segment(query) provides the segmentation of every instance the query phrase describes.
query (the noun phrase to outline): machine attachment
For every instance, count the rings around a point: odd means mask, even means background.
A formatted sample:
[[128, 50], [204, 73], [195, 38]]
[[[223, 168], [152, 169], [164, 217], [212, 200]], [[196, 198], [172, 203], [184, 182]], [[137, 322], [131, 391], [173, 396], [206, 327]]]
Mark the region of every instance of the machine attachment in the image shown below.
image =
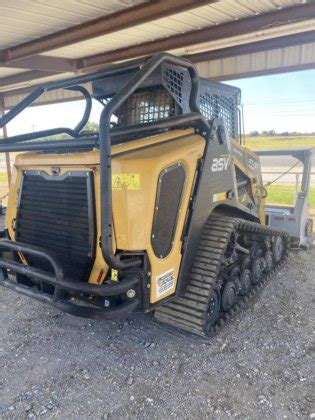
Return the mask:
[[278, 150], [256, 151], [257, 154], [262, 157], [271, 156], [277, 156], [282, 157], [286, 156], [296, 158], [302, 165], [302, 178], [301, 185], [297, 187], [295, 202], [293, 206], [283, 205], [273, 205], [267, 204], [265, 209], [266, 213], [266, 221], [269, 226], [286, 231], [291, 236], [291, 244], [302, 247], [309, 248], [313, 241], [313, 222], [309, 212], [309, 195], [312, 167], [312, 161], [315, 155], [315, 149]]

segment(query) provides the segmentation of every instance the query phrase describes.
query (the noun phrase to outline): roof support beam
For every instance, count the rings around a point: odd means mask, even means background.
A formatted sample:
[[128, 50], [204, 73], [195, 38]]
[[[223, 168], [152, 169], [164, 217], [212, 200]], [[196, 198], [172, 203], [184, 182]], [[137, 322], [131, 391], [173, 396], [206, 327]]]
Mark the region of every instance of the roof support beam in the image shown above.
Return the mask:
[[[295, 34], [283, 36], [276, 38], [252, 42], [244, 44], [192, 54], [186, 55], [184, 57], [195, 63], [200, 63], [225, 58], [232, 57], [264, 51], [268, 51], [276, 49], [283, 48], [315, 42], [315, 30]], [[58, 73], [50, 72], [51, 73], [40, 71], [29, 71], [16, 75], [10, 76], [0, 79], [0, 90], [5, 91], [10, 90], [10, 86], [18, 85], [19, 83], [28, 82], [52, 75]]]
[[304, 20], [315, 18], [315, 3], [304, 4], [279, 10], [248, 18], [246, 18], [236, 21], [209, 27], [199, 30], [192, 31], [182, 34], [143, 43], [87, 57], [78, 60], [78, 68], [83, 68], [90, 67], [152, 54], [163, 51], [167, 51], [203, 43], [251, 33], [262, 30]]
[[76, 60], [49, 56], [43, 56], [37, 55], [31, 57], [25, 58], [20, 60], [7, 63], [6, 64], [0, 63], [0, 67], [13, 68], [27, 69], [32, 70], [40, 70], [52, 72], [53, 71], [57, 73], [70, 72], [76, 71]]
[[[55, 72], [51, 72], [38, 70], [33, 70], [35, 71], [29, 71], [18, 74], [12, 76], [8, 76], [3, 78], [0, 78], [0, 89], [2, 90], [11, 90], [11, 86], [22, 83], [26, 83], [36, 79], [42, 78], [56, 74]], [[7, 88], [8, 86], [8, 89], [1, 89], [3, 87]]]
[[91, 39], [102, 35], [106, 35], [114, 32], [175, 14], [216, 2], [218, 0], [159, 0], [157, 1], [151, 1], [90, 21], [43, 37], [36, 40], [31, 41], [0, 51], [0, 63], [8, 63], [8, 62], [21, 59], [73, 44]]
[[315, 30], [280, 37], [276, 38], [258, 41], [234, 46], [187, 55], [184, 57], [195, 63], [215, 60], [229, 57], [233, 57], [241, 55], [254, 53], [262, 51], [267, 51], [282, 48], [298, 45], [314, 42], [315, 40]]
[[[10, 155], [7, 151], [5, 154], [6, 164], [7, 178], [8, 182], [8, 186], [10, 187], [11, 179], [11, 170]], [[5, 112], [5, 103], [3, 94], [0, 93], [0, 115], [1, 117], [4, 116]], [[5, 125], [2, 130], [3, 130], [3, 137], [5, 140], [8, 136], [7, 133], [7, 129], [6, 125]]]
[[[308, 63], [300, 62], [299, 57], [295, 57], [298, 59], [291, 64], [284, 63], [280, 64], [275, 68], [267, 68], [260, 69], [234, 73], [232, 72], [229, 74], [217, 76], [212, 76], [202, 75], [205, 77], [210, 77], [211, 80], [215, 80], [220, 81], [244, 78], [256, 76], [298, 71], [310, 69], [315, 69], [315, 61], [310, 59]], [[2, 94], [6, 100], [6, 109], [13, 107], [12, 103], [16, 104], [12, 99], [21, 95], [26, 95], [34, 90], [34, 86], [30, 86], [26, 87], [21, 86], [14, 89], [13, 88], [3, 89], [0, 88], [0, 99]], [[75, 97], [65, 97], [63, 95], [61, 99], [45, 99], [45, 101], [32, 104], [32, 106], [70, 101], [73, 101], [77, 99], [81, 99], [81, 96]], [[284, 48], [284, 52], [288, 49]], [[302, 43], [301, 46], [306, 45]], [[201, 68], [200, 70], [201, 74], [202, 72]]]

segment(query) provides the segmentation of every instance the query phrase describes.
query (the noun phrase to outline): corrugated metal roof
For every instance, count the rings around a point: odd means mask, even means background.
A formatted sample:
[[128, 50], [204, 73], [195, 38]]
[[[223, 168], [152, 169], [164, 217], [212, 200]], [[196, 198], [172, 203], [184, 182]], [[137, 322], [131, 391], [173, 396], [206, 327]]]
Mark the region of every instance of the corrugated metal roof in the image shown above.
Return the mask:
[[249, 73], [254, 74], [267, 74], [271, 71], [278, 69], [286, 69], [287, 71], [305, 68], [307, 68], [315, 63], [315, 42], [312, 43], [277, 49], [270, 51], [265, 51], [216, 60], [209, 62], [200, 63], [196, 65], [200, 76], [207, 78], [214, 79], [225, 80], [232, 79], [236, 77], [241, 78]]
[[301, 0], [263, 0], [257, 1], [253, 0], [249, 1], [241, 0], [223, 0], [216, 3], [200, 7], [191, 11], [183, 12], [169, 17], [156, 20], [152, 23], [147, 23], [123, 30], [109, 35], [97, 37], [92, 40], [81, 42], [70, 47], [61, 48], [51, 51], [46, 54], [61, 57], [77, 58], [88, 55], [91, 55], [116, 49], [182, 33], [240, 19], [283, 8], [301, 4]]
[[38, 38], [45, 35], [97, 18], [97, 17], [107, 15], [135, 5], [144, 3], [148, 0], [52, 0], [24, 0], [14, 1], [0, 0], [0, 30], [1, 36], [0, 45], [0, 49], [2, 49]]

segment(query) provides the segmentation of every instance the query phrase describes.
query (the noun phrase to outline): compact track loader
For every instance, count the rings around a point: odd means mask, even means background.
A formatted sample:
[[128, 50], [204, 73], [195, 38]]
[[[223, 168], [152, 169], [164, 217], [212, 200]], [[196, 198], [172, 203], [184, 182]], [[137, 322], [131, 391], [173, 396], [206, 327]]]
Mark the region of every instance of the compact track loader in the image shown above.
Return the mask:
[[[82, 94], [87, 104], [82, 119], [74, 129], [60, 128], [16, 136], [0, 142], [0, 151], [23, 152], [16, 157], [4, 229], [0, 243], [1, 285], [75, 315], [104, 320], [122, 317], [134, 312], [153, 312], [158, 320], [200, 335], [211, 336], [257, 293], [266, 281], [284, 262], [289, 251], [290, 235], [285, 231], [267, 225], [264, 201], [265, 195], [258, 156], [240, 145], [239, 111], [240, 91], [236, 88], [199, 78], [194, 65], [185, 60], [168, 54], [159, 55], [114, 66], [96, 73], [47, 84], [35, 90], [0, 120], [0, 127], [6, 124], [45, 92], [60, 89], [68, 89]], [[92, 97], [103, 104], [98, 133], [88, 133], [83, 130], [90, 116]], [[58, 134], [67, 134], [63, 139], [51, 138]]]

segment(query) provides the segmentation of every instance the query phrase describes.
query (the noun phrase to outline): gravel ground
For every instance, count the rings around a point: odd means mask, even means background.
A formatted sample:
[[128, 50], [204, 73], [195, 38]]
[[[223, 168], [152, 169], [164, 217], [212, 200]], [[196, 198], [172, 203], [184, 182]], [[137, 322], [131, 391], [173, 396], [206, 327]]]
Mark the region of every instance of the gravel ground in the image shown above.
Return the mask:
[[0, 306], [0, 418], [106, 418], [229, 418], [315, 418], [315, 410], [312, 406], [311, 359], [311, 291], [315, 269], [315, 250], [292, 252], [290, 262], [270, 282], [250, 308], [238, 315], [216, 338], [205, 340], [157, 323], [151, 316], [135, 315], [125, 320], [105, 323], [75, 318], [9, 291], [1, 289]]

